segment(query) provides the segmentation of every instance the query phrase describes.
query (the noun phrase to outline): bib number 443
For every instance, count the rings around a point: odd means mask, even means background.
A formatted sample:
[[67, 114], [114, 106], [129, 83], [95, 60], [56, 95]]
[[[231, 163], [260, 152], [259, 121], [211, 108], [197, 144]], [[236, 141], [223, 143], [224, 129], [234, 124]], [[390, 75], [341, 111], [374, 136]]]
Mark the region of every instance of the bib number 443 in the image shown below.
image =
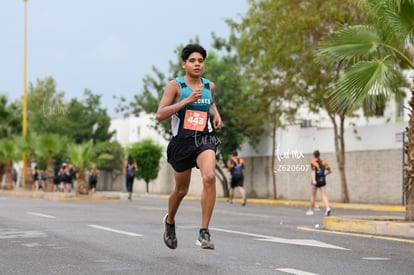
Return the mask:
[[196, 131], [203, 131], [205, 128], [207, 120], [207, 113], [202, 111], [192, 110], [186, 110], [184, 121], [184, 126], [183, 124], [184, 129]]

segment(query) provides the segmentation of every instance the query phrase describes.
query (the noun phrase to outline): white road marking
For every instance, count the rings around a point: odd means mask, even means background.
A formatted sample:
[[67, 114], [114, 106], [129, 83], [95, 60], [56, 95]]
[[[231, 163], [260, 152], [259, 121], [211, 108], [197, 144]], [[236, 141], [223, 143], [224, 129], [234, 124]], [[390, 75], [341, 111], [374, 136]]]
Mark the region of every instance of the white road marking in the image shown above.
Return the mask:
[[144, 207], [140, 207], [140, 209], [145, 210], [155, 210], [159, 211], [159, 210], [167, 212], [165, 211], [167, 211], [165, 207], [155, 207], [148, 206]]
[[130, 232], [114, 229], [97, 225], [87, 225], [90, 227], [103, 230], [112, 232], [126, 235], [136, 237], [143, 237], [143, 235]]
[[245, 232], [236, 231], [216, 228], [211, 228], [209, 229], [228, 233], [248, 236], [252, 237], [256, 240], [281, 243], [297, 245], [317, 247], [334, 249], [345, 250], [351, 250], [349, 249], [329, 244], [314, 240], [292, 239], [286, 239], [275, 237], [257, 234]]
[[33, 212], [27, 212], [27, 214], [41, 217], [48, 218], [55, 218], [57, 217], [49, 215]]
[[251, 217], [257, 218], [270, 219], [275, 217], [271, 215], [257, 214], [251, 213], [239, 212], [224, 210], [218, 210], [214, 213], [219, 212], [225, 214], [229, 214], [238, 216]]
[[265, 238], [267, 239], [257, 239], [255, 240], [280, 243], [297, 245], [306, 246], [316, 247], [333, 249], [346, 250], [351, 250], [345, 248], [333, 245], [315, 240], [297, 239], [287, 239], [272, 237], [271, 239]]
[[366, 260], [370, 260], [379, 261], [383, 261], [390, 260], [390, 258], [376, 257], [364, 257], [361, 259]]
[[311, 273], [295, 269], [287, 268], [279, 268], [281, 269], [276, 269], [274, 270], [280, 271], [291, 274], [300, 275], [319, 275], [315, 273]]
[[43, 232], [31, 230], [22, 231], [20, 230], [0, 230], [0, 239], [4, 239], [23, 238], [35, 238], [46, 237], [46, 236]]
[[20, 245], [31, 248], [32, 247], [38, 247], [42, 245], [38, 243], [24, 243]]

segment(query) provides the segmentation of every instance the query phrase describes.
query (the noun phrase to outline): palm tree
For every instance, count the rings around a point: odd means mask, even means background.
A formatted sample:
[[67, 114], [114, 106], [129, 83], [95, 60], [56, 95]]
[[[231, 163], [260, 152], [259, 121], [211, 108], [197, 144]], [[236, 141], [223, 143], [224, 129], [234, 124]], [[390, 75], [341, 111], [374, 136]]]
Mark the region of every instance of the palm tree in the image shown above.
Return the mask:
[[46, 191], [53, 191], [54, 165], [54, 157], [62, 151], [64, 142], [62, 138], [55, 134], [41, 134], [36, 140], [36, 155], [44, 159], [46, 159], [47, 163], [46, 174], [47, 174], [46, 187]]
[[5, 165], [5, 187], [3, 187], [7, 190], [11, 190], [14, 188], [12, 178], [13, 161], [14, 161], [18, 160], [20, 156], [18, 152], [17, 147], [13, 141], [9, 139], [4, 139], [0, 140], [0, 158]]
[[86, 170], [92, 166], [91, 155], [91, 151], [93, 144], [93, 139], [88, 142], [83, 144], [70, 144], [68, 147], [68, 153], [72, 163], [77, 171], [77, 194], [84, 195], [88, 195], [88, 187], [86, 179]]
[[[384, 97], [399, 93], [398, 82], [401, 76], [400, 71], [402, 67], [414, 70], [413, 54], [411, 50], [414, 40], [414, 0], [365, 0], [366, 8], [372, 15], [372, 24], [366, 25], [349, 26], [335, 32], [322, 48], [321, 53], [331, 55], [340, 62], [349, 62], [353, 64], [350, 69], [346, 71], [336, 84], [330, 101], [339, 109], [353, 111], [361, 107], [366, 99], [374, 97], [380, 100]], [[407, 221], [414, 221], [414, 82], [411, 89], [412, 95], [409, 104], [411, 108], [411, 113], [407, 130], [408, 140], [405, 145], [405, 151], [407, 155], [407, 161], [405, 165], [405, 180], [404, 185], [406, 209], [405, 217]]]
[[27, 135], [23, 136], [18, 136], [15, 141], [17, 147], [21, 154], [25, 154], [26, 156], [26, 162], [25, 181], [24, 185], [27, 189], [31, 189], [33, 186], [33, 180], [31, 170], [30, 168], [31, 166], [32, 159], [35, 155], [36, 140], [36, 136], [32, 134], [28, 133]]

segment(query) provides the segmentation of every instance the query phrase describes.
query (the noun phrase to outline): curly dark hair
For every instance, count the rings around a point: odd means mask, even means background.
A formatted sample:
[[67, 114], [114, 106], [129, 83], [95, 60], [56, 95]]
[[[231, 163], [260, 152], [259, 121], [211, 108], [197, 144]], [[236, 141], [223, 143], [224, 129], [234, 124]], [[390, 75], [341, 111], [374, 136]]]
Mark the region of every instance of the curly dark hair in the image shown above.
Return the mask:
[[186, 61], [192, 53], [197, 52], [201, 54], [204, 60], [206, 58], [207, 54], [207, 52], [201, 45], [197, 44], [187, 44], [183, 49], [181, 55], [182, 61]]

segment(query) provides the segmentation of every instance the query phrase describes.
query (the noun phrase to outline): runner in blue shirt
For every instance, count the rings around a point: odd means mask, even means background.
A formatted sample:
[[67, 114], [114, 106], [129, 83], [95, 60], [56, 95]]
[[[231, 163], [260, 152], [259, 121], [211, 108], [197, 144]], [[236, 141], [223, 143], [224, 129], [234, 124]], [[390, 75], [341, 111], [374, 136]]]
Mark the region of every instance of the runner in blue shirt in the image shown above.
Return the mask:
[[196, 167], [200, 170], [203, 182], [203, 189], [201, 199], [202, 214], [201, 225], [197, 242], [204, 249], [214, 249], [214, 245], [210, 238], [209, 225], [216, 199], [216, 179], [215, 175], [216, 157], [216, 151], [219, 140], [212, 130], [222, 127], [222, 120], [214, 102], [215, 90], [215, 84], [202, 77], [204, 69], [204, 63], [207, 53], [203, 47], [197, 44], [190, 44], [183, 48], [181, 55], [182, 61], [182, 66], [185, 71], [185, 75], [170, 81], [165, 89], [156, 114], [156, 120], [161, 121], [171, 117], [173, 137], [168, 145], [167, 152], [168, 161], [174, 169], [175, 187], [169, 198], [168, 211], [164, 218], [163, 223], [165, 228], [164, 241], [169, 248], [174, 249], [178, 246], [175, 230], [175, 217], [181, 202], [187, 193], [190, 185], [192, 168]]

